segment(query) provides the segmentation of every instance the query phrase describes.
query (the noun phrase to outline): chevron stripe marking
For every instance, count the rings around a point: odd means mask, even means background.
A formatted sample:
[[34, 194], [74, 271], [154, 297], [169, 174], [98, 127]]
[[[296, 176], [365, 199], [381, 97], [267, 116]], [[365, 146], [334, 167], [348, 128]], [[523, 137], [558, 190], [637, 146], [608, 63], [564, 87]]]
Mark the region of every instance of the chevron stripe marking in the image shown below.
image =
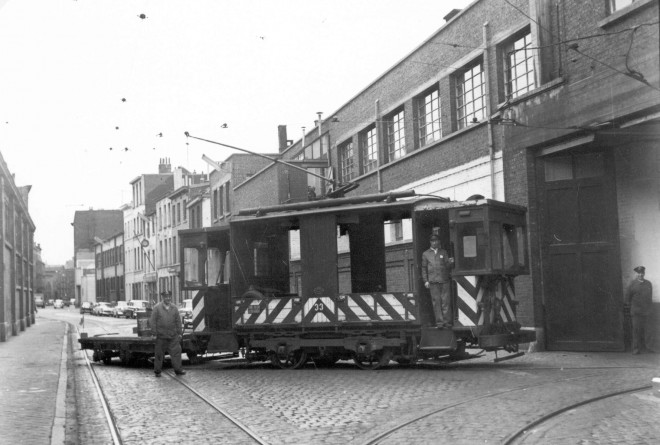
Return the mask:
[[366, 321], [377, 320], [379, 319], [374, 309], [374, 298], [370, 295], [363, 295], [352, 295], [349, 303], [349, 307], [358, 315], [360, 321]]

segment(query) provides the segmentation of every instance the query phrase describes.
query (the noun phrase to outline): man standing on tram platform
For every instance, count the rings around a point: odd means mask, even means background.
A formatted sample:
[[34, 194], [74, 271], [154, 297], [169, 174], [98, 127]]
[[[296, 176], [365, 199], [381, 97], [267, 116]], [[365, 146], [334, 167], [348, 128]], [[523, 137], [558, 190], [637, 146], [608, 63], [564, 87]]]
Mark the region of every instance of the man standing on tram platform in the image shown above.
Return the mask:
[[450, 270], [453, 265], [453, 259], [449, 258], [447, 253], [440, 245], [440, 238], [437, 234], [433, 234], [430, 238], [430, 248], [423, 252], [422, 257], [422, 277], [426, 288], [429, 289], [431, 295], [437, 328], [450, 328], [453, 324], [453, 319], [451, 307], [450, 292], [451, 281], [450, 276]]
[[652, 303], [652, 286], [651, 282], [645, 279], [645, 266], [639, 266], [634, 268], [636, 276], [629, 285], [626, 291], [624, 304], [629, 307], [632, 321], [632, 354], [639, 354], [643, 352], [655, 352], [651, 349], [652, 337], [651, 315]]

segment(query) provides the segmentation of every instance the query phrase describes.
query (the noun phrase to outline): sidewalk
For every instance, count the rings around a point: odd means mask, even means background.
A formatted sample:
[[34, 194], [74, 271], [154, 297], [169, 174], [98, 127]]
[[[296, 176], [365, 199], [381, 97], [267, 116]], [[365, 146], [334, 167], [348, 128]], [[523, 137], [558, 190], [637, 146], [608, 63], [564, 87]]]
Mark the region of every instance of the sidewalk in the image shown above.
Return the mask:
[[65, 439], [67, 364], [67, 349], [66, 334], [69, 326], [64, 322], [46, 319], [37, 315], [36, 322], [17, 336], [11, 337], [8, 341], [0, 343], [0, 444], [63, 444]]

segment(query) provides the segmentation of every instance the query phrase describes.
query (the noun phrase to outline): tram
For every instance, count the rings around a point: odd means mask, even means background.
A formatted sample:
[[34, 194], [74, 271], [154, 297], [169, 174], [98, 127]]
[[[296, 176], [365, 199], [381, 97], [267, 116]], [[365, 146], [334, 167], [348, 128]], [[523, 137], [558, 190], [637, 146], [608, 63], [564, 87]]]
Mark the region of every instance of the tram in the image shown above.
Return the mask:
[[[535, 330], [522, 327], [516, 317], [515, 277], [529, 273], [525, 207], [487, 199], [453, 201], [443, 198], [417, 195], [412, 191], [313, 201], [242, 210], [227, 225], [179, 231], [182, 291], [189, 291], [193, 300], [192, 334], [184, 339], [184, 350], [196, 353], [239, 353], [249, 361], [269, 361], [279, 368], [297, 368], [310, 361], [326, 365], [351, 358], [362, 369], [378, 369], [393, 360], [404, 365], [425, 360], [465, 360], [479, 355], [475, 351], [496, 351], [496, 361], [522, 356], [520, 345], [535, 340]], [[437, 329], [430, 296], [421, 279], [421, 258], [432, 234], [440, 235], [442, 245], [454, 259], [451, 291], [453, 327]]]

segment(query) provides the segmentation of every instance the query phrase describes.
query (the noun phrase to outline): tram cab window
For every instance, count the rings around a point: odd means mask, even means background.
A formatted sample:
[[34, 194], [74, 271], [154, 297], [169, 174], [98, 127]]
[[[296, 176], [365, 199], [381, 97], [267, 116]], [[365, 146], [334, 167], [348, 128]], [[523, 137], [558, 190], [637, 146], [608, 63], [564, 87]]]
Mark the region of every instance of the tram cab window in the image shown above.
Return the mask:
[[483, 223], [479, 222], [461, 224], [458, 230], [458, 248], [457, 265], [462, 269], [483, 269], [485, 266], [485, 252], [487, 248], [487, 236], [483, 227]]
[[454, 209], [450, 209], [450, 227], [451, 237], [456, 249], [455, 275], [488, 274], [506, 274], [515, 275], [528, 273], [525, 210], [517, 206], [499, 202], [489, 201], [484, 204]]
[[214, 286], [227, 281], [228, 277], [228, 267], [225, 253], [216, 248], [184, 248], [184, 262], [183, 266], [184, 274], [185, 286], [189, 287]]
[[223, 266], [224, 260], [225, 255], [219, 249], [215, 248], [210, 248], [207, 253], [208, 275], [207, 284], [212, 286], [220, 284], [223, 282], [223, 274], [224, 270]]
[[205, 286], [204, 261], [205, 263], [204, 254], [205, 249], [195, 248], [188, 248], [184, 248], [184, 262], [183, 266], [184, 270], [184, 278], [186, 286]]

